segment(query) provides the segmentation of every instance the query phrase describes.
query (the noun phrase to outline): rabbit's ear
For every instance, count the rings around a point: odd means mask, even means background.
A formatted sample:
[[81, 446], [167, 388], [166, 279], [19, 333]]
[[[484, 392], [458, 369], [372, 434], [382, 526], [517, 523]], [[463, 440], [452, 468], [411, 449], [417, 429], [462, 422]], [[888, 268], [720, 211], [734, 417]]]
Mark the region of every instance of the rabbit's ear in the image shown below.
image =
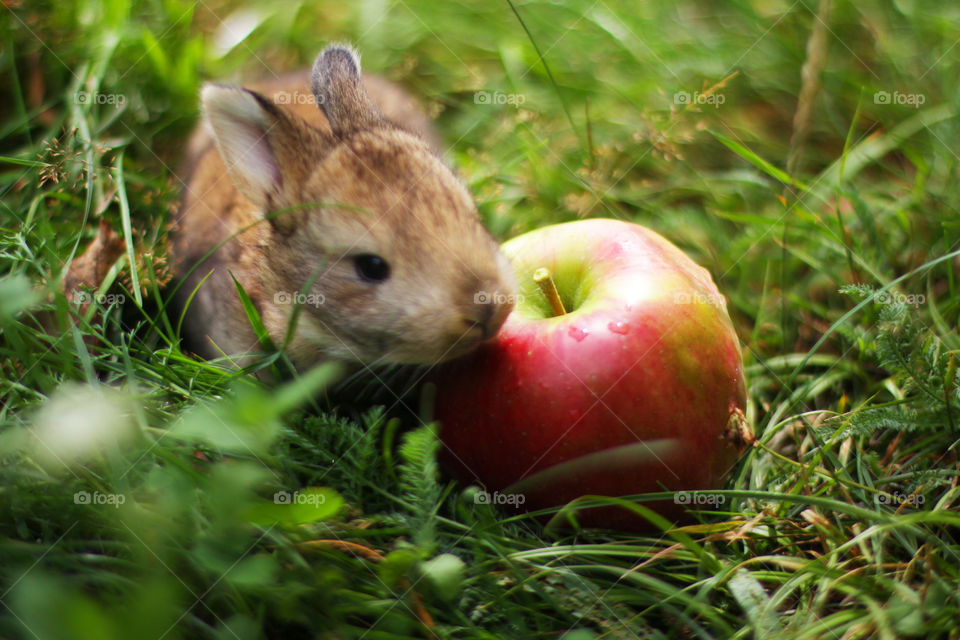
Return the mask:
[[315, 133], [304, 123], [278, 109], [270, 100], [254, 92], [234, 86], [207, 84], [202, 91], [203, 108], [230, 178], [238, 191], [258, 208], [261, 213], [266, 213], [276, 206], [286, 181], [296, 181], [307, 164], [302, 156], [315, 146]]
[[353, 48], [346, 45], [333, 44], [325, 48], [316, 59], [312, 73], [312, 90], [317, 103], [327, 118], [334, 134], [339, 137], [370, 127], [381, 121], [381, 115], [368, 96], [362, 85], [359, 56]]

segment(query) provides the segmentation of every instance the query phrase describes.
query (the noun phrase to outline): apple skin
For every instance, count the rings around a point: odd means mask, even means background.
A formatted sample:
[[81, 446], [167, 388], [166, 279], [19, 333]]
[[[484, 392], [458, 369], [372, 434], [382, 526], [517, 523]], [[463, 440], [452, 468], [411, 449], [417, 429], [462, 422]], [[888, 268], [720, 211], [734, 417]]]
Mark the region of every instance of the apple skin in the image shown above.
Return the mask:
[[[437, 386], [435, 414], [441, 425], [441, 465], [450, 475], [464, 482], [479, 482], [489, 491], [522, 493], [523, 511], [557, 506], [583, 495], [621, 496], [669, 490], [702, 490], [717, 488], [742, 451], [744, 442], [738, 435], [746, 399], [742, 359], [738, 340], [720, 294], [707, 271], [658, 234], [639, 225], [608, 219], [590, 219], [541, 228], [505, 243], [502, 250], [511, 259], [521, 288], [515, 307], [496, 337], [468, 356], [443, 365], [432, 378]], [[618, 506], [582, 510], [577, 518], [582, 526], [642, 530], [651, 528], [647, 521]], [[569, 313], [552, 318], [545, 298], [531, 278], [537, 267], [548, 267]], [[672, 521], [682, 517], [686, 507], [671, 500], [643, 503]]]

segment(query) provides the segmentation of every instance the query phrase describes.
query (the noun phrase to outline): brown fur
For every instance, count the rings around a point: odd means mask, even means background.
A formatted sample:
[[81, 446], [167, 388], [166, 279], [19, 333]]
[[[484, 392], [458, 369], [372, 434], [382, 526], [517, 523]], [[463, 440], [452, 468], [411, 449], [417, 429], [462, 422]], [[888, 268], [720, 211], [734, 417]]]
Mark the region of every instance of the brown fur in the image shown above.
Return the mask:
[[[196, 157], [184, 198], [174, 245], [175, 270], [184, 281], [179, 295], [182, 301], [200, 284], [186, 314], [185, 333], [201, 356], [238, 355], [261, 350], [240, 302], [231, 272], [253, 301], [274, 343], [285, 348], [298, 368], [329, 359], [429, 364], [461, 354], [495, 333], [510, 310], [515, 285], [509, 265], [479, 221], [470, 195], [423, 138], [394, 122], [426, 132], [428, 123], [421, 112], [411, 112], [409, 97], [380, 79], [360, 81], [358, 61], [349, 49], [331, 45], [316, 59], [309, 89], [303, 75], [257, 86], [263, 95], [238, 88], [214, 87], [204, 90], [205, 112], [214, 134], [198, 134], [190, 146]], [[353, 259], [360, 254], [377, 254], [390, 264], [390, 277], [381, 283], [361, 279]], [[300, 308], [295, 333], [286, 335], [295, 306], [284, 299], [302, 292], [311, 297]], [[476, 300], [483, 293], [499, 296], [493, 303]], [[363, 86], [382, 102], [374, 107]], [[203, 260], [221, 241], [226, 243]]]

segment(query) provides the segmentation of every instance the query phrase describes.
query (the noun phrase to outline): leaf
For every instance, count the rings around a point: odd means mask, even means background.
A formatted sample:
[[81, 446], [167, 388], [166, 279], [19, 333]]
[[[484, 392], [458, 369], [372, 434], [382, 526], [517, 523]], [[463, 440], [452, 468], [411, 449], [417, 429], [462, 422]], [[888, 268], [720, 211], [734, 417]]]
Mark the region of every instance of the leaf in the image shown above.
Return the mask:
[[345, 502], [340, 494], [331, 488], [323, 487], [310, 487], [296, 491], [276, 491], [271, 501], [264, 501], [256, 504], [248, 510], [246, 514], [249, 521], [265, 526], [273, 525], [278, 523], [296, 525], [334, 519], [343, 509]]
[[0, 325], [4, 325], [19, 313], [40, 301], [41, 297], [40, 293], [34, 290], [30, 281], [25, 275], [11, 275], [0, 278]]
[[130, 272], [132, 293], [138, 306], [142, 307], [142, 296], [137, 269], [137, 264], [133, 241], [132, 225], [130, 215], [130, 209], [127, 197], [124, 177], [123, 164], [124, 157], [122, 151], [117, 159], [114, 174], [117, 186], [117, 193], [120, 207], [120, 211], [127, 253], [128, 265]]
[[436, 459], [436, 453], [439, 447], [436, 424], [429, 424], [407, 433], [400, 447], [400, 455], [404, 462], [399, 467], [400, 485], [406, 499], [411, 503], [413, 514], [410, 524], [414, 541], [425, 553], [429, 553], [436, 545], [435, 510], [441, 494], [441, 488], [438, 482], [438, 469]]
[[167, 83], [170, 79], [170, 66], [169, 61], [166, 55], [166, 49], [147, 28], [143, 28], [141, 32], [141, 38], [145, 56], [150, 60], [159, 77]]
[[280, 426], [278, 420], [269, 407], [270, 399], [264, 392], [251, 390], [243, 395], [242, 400], [232, 398], [213, 403], [204, 403], [191, 408], [169, 430], [170, 436], [188, 441], [201, 442], [221, 451], [257, 455], [264, 454], [279, 432]]
[[268, 586], [274, 582], [279, 569], [276, 559], [272, 555], [257, 554], [252, 556], [245, 558], [229, 569], [223, 576], [232, 586], [244, 588]]
[[444, 553], [422, 563], [420, 568], [422, 574], [433, 587], [440, 598], [449, 602], [458, 598], [462, 590], [466, 571], [466, 564], [458, 557], [449, 553]]
[[384, 559], [377, 567], [378, 574], [383, 583], [389, 587], [395, 586], [403, 576], [407, 574], [416, 564], [421, 558], [421, 553], [415, 549], [407, 547], [402, 547], [387, 554]]
[[792, 178], [784, 171], [776, 167], [742, 145], [718, 133], [710, 131], [710, 133], [722, 143], [744, 159], [750, 162], [769, 175], [783, 183], [806, 191], [808, 188], [805, 184]]
[[257, 309], [241, 284], [230, 271], [230, 275], [234, 283], [246, 315], [262, 348], [266, 351], [271, 352], [276, 350]]
[[745, 612], [755, 630], [754, 638], [766, 638], [772, 636], [778, 629], [777, 619], [768, 595], [759, 581], [755, 579], [751, 573], [744, 569], [739, 569], [733, 573], [728, 583], [731, 592], [737, 602]]
[[330, 361], [312, 368], [281, 388], [274, 394], [273, 403], [274, 410], [280, 415], [296, 408], [318, 395], [320, 391], [335, 383], [342, 375], [345, 367], [339, 363]]
[[50, 163], [28, 159], [0, 155], [0, 163], [14, 164], [14, 165], [40, 168], [50, 166]]

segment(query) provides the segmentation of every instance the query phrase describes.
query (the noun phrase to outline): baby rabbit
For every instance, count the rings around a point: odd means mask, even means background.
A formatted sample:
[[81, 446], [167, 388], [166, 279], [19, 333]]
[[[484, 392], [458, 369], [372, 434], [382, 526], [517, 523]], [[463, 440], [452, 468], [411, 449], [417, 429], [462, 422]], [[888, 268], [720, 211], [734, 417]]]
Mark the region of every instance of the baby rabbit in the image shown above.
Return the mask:
[[[188, 344], [203, 357], [263, 351], [240, 300], [234, 278], [251, 298], [274, 345], [282, 346], [299, 370], [329, 359], [351, 362], [431, 364], [459, 356], [495, 334], [511, 310], [515, 281], [510, 265], [480, 221], [470, 194], [422, 138], [396, 122], [419, 127], [418, 116], [398, 107], [399, 90], [376, 78], [361, 79], [358, 55], [348, 46], [330, 45], [317, 58], [310, 78], [284, 86], [276, 81], [262, 93], [239, 87], [210, 84], [203, 87], [201, 104], [215, 144], [200, 137], [202, 149], [195, 151], [173, 244], [173, 265], [181, 284], [178, 295], [182, 304], [197, 289], [187, 308], [184, 326]], [[380, 100], [375, 106], [363, 84]]]

